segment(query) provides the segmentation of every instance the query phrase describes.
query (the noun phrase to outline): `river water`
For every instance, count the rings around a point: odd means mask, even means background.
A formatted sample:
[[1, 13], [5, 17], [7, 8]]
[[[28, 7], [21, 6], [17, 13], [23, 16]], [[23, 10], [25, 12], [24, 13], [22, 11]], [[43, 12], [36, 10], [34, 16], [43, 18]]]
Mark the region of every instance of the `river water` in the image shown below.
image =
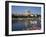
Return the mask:
[[41, 20], [37, 19], [33, 20], [12, 20], [12, 31], [17, 31], [28, 30], [37, 30], [41, 29]]

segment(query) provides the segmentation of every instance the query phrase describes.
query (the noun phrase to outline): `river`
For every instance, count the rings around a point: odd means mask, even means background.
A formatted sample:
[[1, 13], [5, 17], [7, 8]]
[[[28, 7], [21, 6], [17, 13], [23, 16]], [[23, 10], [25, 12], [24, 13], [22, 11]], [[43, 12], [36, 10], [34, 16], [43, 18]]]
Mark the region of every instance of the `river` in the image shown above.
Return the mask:
[[12, 20], [12, 31], [17, 31], [28, 30], [37, 30], [41, 29], [41, 19], [35, 19], [31, 20], [27, 19], [23, 20], [18, 20], [14, 19], [16, 20]]

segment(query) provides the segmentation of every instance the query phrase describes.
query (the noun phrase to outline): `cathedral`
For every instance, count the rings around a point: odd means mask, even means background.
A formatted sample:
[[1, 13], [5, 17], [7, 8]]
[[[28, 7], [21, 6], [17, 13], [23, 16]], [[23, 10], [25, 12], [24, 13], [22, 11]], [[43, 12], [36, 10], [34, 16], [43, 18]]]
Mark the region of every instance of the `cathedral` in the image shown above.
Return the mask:
[[30, 12], [32, 11], [26, 10], [25, 11], [23, 15], [26, 16], [32, 16], [34, 15]]

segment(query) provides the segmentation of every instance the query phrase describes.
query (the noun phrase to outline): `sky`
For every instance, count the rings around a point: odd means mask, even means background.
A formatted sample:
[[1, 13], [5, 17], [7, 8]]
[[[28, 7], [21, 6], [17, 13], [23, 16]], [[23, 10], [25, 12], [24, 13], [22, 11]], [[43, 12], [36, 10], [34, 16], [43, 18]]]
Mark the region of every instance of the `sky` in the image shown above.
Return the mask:
[[37, 7], [29, 6], [12, 6], [12, 13], [14, 14], [19, 13], [17, 14], [21, 14], [27, 11], [29, 11], [33, 14], [41, 14], [41, 7]]

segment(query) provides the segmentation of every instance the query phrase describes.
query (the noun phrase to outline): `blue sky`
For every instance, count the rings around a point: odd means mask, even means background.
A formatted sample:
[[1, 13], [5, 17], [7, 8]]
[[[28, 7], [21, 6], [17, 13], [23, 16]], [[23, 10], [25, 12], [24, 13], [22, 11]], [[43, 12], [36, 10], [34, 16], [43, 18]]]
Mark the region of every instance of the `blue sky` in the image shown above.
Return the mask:
[[25, 11], [26, 10], [32, 11], [30, 12], [33, 14], [41, 14], [41, 7], [37, 7], [29, 6], [12, 6], [12, 12], [13, 14], [18, 13], [24, 13]]

